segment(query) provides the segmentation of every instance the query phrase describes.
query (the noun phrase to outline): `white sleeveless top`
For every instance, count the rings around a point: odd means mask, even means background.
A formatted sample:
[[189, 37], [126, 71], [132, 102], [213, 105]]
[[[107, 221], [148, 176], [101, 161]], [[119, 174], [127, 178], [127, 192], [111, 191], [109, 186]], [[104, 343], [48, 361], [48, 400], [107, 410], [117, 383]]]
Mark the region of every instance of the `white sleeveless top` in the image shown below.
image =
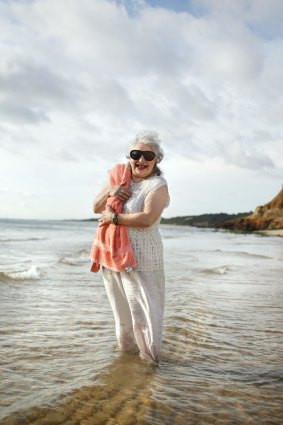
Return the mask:
[[[129, 236], [138, 265], [136, 270], [141, 271], [163, 270], [163, 246], [159, 230], [159, 226], [161, 218], [160, 216], [155, 223], [149, 227], [140, 228], [134, 227], [128, 227]], [[124, 204], [123, 212], [128, 213], [143, 212], [145, 198], [150, 192], [154, 191], [167, 184], [166, 180], [160, 176], [153, 176], [139, 182], [131, 182], [130, 188], [132, 195]], [[169, 204], [169, 196], [168, 198], [166, 208]]]

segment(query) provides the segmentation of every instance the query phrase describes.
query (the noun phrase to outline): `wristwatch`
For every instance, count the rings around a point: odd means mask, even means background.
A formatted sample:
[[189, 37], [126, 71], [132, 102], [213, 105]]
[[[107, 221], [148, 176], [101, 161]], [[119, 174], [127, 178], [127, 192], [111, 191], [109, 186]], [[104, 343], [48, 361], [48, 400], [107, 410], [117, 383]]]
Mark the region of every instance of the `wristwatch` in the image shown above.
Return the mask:
[[119, 219], [118, 221], [118, 215], [119, 214], [115, 213], [112, 220], [115, 225], [119, 225], [118, 224]]

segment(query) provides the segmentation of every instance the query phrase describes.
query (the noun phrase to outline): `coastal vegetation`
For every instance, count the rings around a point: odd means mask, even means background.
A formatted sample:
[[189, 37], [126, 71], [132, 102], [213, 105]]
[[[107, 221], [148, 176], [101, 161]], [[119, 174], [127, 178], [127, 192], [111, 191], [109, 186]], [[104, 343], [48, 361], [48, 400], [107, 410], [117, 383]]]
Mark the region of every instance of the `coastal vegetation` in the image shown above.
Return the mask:
[[214, 213], [197, 215], [181, 216], [174, 217], [168, 218], [162, 218], [161, 224], [182, 225], [186, 225], [195, 227], [206, 228], [213, 228], [227, 220], [232, 220], [237, 219], [248, 216], [252, 212], [247, 212], [235, 214], [231, 214], [220, 212], [222, 213]]

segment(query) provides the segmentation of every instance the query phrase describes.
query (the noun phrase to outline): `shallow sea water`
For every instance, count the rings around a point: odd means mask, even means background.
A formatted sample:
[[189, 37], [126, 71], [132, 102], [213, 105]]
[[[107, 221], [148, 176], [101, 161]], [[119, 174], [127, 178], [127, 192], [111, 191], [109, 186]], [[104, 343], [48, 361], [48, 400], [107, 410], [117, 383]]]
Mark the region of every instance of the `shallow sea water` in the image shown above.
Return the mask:
[[25, 221], [1, 220], [0, 228], [0, 424], [72, 425], [113, 424], [163, 424], [257, 424], [283, 424], [283, 238], [226, 233], [185, 227], [163, 226], [161, 230], [164, 242], [166, 271], [166, 307], [161, 365], [156, 368], [139, 359], [137, 355], [121, 354], [116, 347], [113, 317], [102, 282], [101, 274], [89, 273], [89, 252], [96, 224], [92, 222], [66, 221]]

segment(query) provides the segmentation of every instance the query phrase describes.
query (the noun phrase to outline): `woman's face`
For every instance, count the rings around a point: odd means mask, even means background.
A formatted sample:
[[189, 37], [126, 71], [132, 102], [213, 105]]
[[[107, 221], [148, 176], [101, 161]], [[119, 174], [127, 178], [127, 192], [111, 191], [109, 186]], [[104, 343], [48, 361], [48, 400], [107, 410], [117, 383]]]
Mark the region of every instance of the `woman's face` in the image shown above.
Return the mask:
[[[136, 160], [130, 158], [130, 164], [132, 171], [132, 176], [137, 178], [140, 179], [144, 179], [150, 176], [152, 173], [157, 160], [156, 156], [153, 160], [149, 161], [146, 160], [143, 155], [138, 159]], [[138, 143], [131, 149], [133, 150], [148, 151], [154, 152], [150, 144], [143, 144]]]

